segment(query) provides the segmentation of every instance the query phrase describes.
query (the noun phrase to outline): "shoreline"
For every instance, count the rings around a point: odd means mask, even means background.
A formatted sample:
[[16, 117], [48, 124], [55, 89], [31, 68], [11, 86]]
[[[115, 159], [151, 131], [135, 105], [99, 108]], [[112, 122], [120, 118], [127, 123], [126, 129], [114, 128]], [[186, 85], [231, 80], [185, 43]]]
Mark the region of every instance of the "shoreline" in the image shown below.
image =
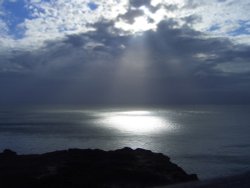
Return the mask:
[[[228, 176], [209, 179], [198, 179], [196, 174], [188, 174], [179, 166], [171, 162], [169, 157], [160, 153], [155, 153], [151, 151], [138, 148], [136, 150], [126, 147], [125, 148], [116, 150], [106, 151], [98, 149], [72, 149], [55, 151], [41, 154], [23, 154], [19, 155], [12, 151], [7, 149], [2, 153], [0, 153], [0, 186], [4, 188], [20, 188], [20, 179], [24, 178], [28, 178], [27, 182], [21, 182], [21, 184], [24, 183], [27, 188], [31, 187], [44, 188], [41, 184], [45, 179], [46, 185], [47, 185], [54, 181], [56, 176], [56, 185], [52, 185], [52, 188], [57, 188], [58, 185], [63, 188], [75, 186], [62, 186], [61, 182], [63, 178], [69, 178], [66, 176], [72, 176], [75, 182], [74, 171], [79, 171], [78, 166], [79, 164], [81, 166], [80, 170], [87, 167], [87, 170], [92, 171], [92, 176], [100, 171], [100, 163], [102, 168], [108, 169], [109, 175], [105, 176], [105, 170], [97, 175], [102, 178], [104, 184], [92, 184], [97, 187], [100, 187], [119, 184], [115, 187], [146, 187], [169, 188], [239, 188], [237, 187], [246, 188], [250, 187], [250, 171], [235, 175]], [[126, 175], [126, 179], [121, 179], [117, 182], [114, 177], [117, 177], [117, 169], [123, 176]], [[9, 185], [7, 181], [14, 182], [16, 181], [17, 185]], [[87, 172], [83, 172], [80, 179], [84, 181], [84, 176]], [[165, 173], [162, 167], [164, 165], [169, 172]], [[121, 182], [126, 182], [128, 186], [122, 186]], [[127, 175], [133, 173], [134, 178], [132, 178], [127, 176]], [[168, 175], [167, 181], [161, 178]], [[89, 161], [95, 167], [88, 166]], [[61, 172], [68, 174], [61, 177]], [[86, 184], [91, 185], [92, 180]], [[29, 174], [26, 176], [21, 173], [27, 173]], [[70, 173], [68, 173], [68, 169], [72, 169]], [[33, 182], [38, 180], [38, 184]], [[169, 183], [169, 177], [172, 179]], [[32, 173], [36, 174], [34, 177]], [[108, 178], [108, 185], [106, 179]], [[70, 182], [72, 179], [68, 179]]]
[[169, 157], [160, 153], [155, 153], [149, 150], [141, 149], [142, 148], [133, 149], [126, 147], [125, 148], [116, 150], [106, 151], [98, 149], [71, 149], [51, 152], [42, 154], [20, 155], [17, 154], [13, 151], [7, 149], [2, 153], [0, 153], [0, 188], [48, 188], [46, 187], [56, 188], [105, 187], [125, 187], [138, 188], [160, 186], [192, 181], [197, 181], [198, 179], [197, 174], [188, 174], [180, 167], [174, 163], [171, 162]]
[[203, 180], [201, 180], [194, 182], [182, 183], [173, 185], [165, 186], [161, 186], [156, 188], [249, 188], [250, 186], [250, 171], [236, 175], [221, 177]]

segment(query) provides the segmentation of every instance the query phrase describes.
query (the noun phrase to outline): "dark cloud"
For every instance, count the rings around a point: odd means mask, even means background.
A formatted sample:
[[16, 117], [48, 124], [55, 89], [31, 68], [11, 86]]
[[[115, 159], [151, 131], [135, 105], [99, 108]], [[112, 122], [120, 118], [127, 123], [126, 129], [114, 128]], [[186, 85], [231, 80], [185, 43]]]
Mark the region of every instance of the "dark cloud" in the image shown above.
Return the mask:
[[233, 66], [230, 71], [225, 71], [217, 66], [244, 62], [246, 67], [250, 67], [250, 47], [233, 43], [226, 38], [207, 38], [200, 32], [192, 30], [188, 25], [178, 28], [178, 24], [172, 20], [160, 22], [156, 31], [148, 31], [141, 35], [131, 36], [123, 34], [117, 30], [112, 22], [101, 22], [93, 26], [97, 30], [79, 35], [69, 35], [64, 40], [48, 41], [43, 48], [29, 52], [12, 52], [8, 57], [0, 59], [0, 65], [8, 64], [8, 68], [0, 73], [0, 82], [1, 88], [0, 103], [28, 103], [33, 104], [37, 103], [76, 104], [110, 104], [114, 103], [133, 104], [206, 103], [249, 103], [250, 85], [250, 72], [242, 70], [234, 71]]
[[164, 6], [166, 10], [167, 9], [169, 11], [174, 11], [178, 9], [178, 6], [174, 4], [169, 4], [171, 5], [159, 5], [159, 7]]
[[151, 0], [131, 0], [129, 1], [131, 6], [134, 7], [139, 8], [137, 7], [146, 6], [150, 6], [151, 2]]
[[[128, 9], [125, 14], [121, 14], [116, 18], [119, 22], [120, 19], [130, 24], [132, 24], [134, 23], [136, 18], [138, 17], [145, 16], [145, 13], [143, 9], [141, 9], [139, 8], [143, 6], [146, 7], [151, 13], [155, 13], [158, 10], [162, 9], [166, 9], [168, 11], [174, 11], [178, 9], [178, 6], [173, 4], [169, 5], [163, 4], [165, 3], [160, 3], [155, 6], [152, 6], [151, 4], [151, 0], [130, 0], [130, 5]], [[149, 16], [147, 16], [148, 21], [149, 23], [153, 23], [155, 22], [154, 19]], [[195, 19], [191, 20], [194, 21], [194, 20]]]
[[72, 46], [78, 48], [76, 47], [80, 47], [82, 46], [88, 42], [89, 38], [84, 37], [80, 37], [77, 35], [68, 35], [64, 42], [67, 44], [68, 43], [72, 45]]
[[222, 3], [227, 1], [229, 0], [217, 0], [220, 4], [222, 1]]
[[143, 10], [139, 10], [138, 9], [134, 10], [130, 10], [124, 14], [119, 16], [118, 19], [120, 18], [124, 20], [130, 24], [133, 24], [135, 20], [136, 17], [139, 17], [144, 15], [144, 14]]
[[192, 26], [192, 25], [202, 21], [201, 17], [195, 15], [191, 15], [183, 18], [182, 19], [185, 23], [185, 25], [189, 27]]

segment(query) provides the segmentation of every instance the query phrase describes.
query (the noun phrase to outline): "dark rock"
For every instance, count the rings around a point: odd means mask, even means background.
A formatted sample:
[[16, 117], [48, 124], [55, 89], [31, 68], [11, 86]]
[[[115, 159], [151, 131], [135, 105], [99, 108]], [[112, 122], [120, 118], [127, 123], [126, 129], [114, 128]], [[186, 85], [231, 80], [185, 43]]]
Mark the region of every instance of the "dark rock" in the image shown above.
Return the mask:
[[115, 151], [109, 151], [85, 149], [72, 149], [47, 153], [39, 155], [16, 155], [16, 153], [10, 150], [6, 150], [2, 153], [0, 153], [0, 188], [55, 188], [109, 187], [148, 187], [160, 185], [165, 185], [196, 180], [198, 180], [197, 175], [188, 175], [179, 167], [176, 164], [172, 163], [168, 157], [159, 153], [154, 153], [148, 150], [140, 149], [123, 148]]
[[16, 152], [13, 151], [8, 149], [5, 149], [2, 154], [3, 155], [7, 156], [12, 157], [17, 155]]

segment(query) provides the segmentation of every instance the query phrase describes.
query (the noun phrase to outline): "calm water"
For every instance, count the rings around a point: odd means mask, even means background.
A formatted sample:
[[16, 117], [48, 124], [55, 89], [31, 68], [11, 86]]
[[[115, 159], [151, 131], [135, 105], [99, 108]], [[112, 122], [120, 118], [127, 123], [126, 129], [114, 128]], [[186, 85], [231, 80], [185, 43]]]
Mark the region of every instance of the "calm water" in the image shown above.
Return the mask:
[[99, 148], [107, 150], [112, 150], [128, 146], [134, 148], [143, 148], [166, 154], [171, 157], [172, 161], [178, 164], [190, 173], [197, 173], [201, 179], [204, 179], [241, 173], [250, 170], [250, 106], [171, 106], [173, 107], [149, 108], [87, 108], [38, 108], [0, 109], [0, 150], [7, 148], [13, 149], [19, 153], [41, 153], [56, 150], [71, 148]]

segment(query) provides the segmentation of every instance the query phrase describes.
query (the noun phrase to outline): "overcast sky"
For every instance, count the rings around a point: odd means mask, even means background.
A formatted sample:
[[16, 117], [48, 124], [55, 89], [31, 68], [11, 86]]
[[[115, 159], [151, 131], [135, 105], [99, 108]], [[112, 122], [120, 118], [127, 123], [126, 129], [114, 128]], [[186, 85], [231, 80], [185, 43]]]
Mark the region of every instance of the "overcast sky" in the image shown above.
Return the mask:
[[250, 0], [102, 0], [97, 1], [85, 0], [0, 0], [0, 105], [17, 104], [125, 104], [240, 104], [250, 103]]

